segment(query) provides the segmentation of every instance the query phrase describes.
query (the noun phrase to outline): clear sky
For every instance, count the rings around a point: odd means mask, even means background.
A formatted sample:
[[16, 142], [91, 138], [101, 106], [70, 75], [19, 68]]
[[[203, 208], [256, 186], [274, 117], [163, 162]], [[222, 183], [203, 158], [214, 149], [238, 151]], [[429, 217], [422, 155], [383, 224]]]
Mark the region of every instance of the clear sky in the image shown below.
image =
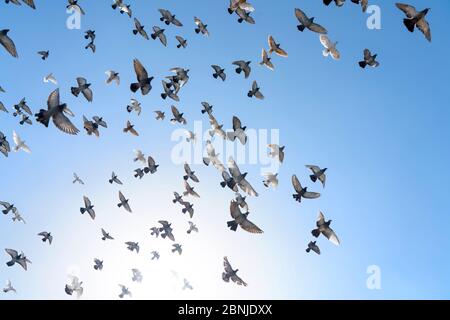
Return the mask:
[[[0, 130], [12, 141], [12, 130], [16, 130], [32, 149], [33, 154], [17, 153], [0, 159], [0, 200], [15, 203], [28, 224], [13, 223], [10, 216], [0, 216], [0, 248], [22, 249], [33, 262], [28, 271], [5, 265], [9, 256], [1, 253], [0, 281], [12, 280], [18, 294], [0, 294], [0, 299], [70, 299], [63, 291], [69, 273], [76, 273], [84, 283], [85, 299], [117, 299], [120, 283], [128, 286], [136, 299], [190, 298], [261, 299], [448, 299], [450, 278], [450, 223], [448, 151], [450, 111], [448, 107], [450, 62], [445, 55], [450, 48], [447, 26], [450, 3], [444, 0], [410, 2], [420, 9], [431, 6], [428, 18], [434, 39], [429, 44], [417, 30], [411, 35], [402, 24], [403, 15], [391, 1], [370, 1], [381, 8], [381, 30], [369, 30], [366, 26], [367, 15], [349, 1], [341, 8], [324, 6], [320, 0], [253, 1], [256, 25], [240, 24], [227, 11], [228, 1], [127, 0], [149, 34], [153, 25], [165, 27], [169, 46], [131, 34], [134, 20], [111, 9], [111, 1], [79, 0], [87, 14], [81, 18], [81, 30], [66, 29], [66, 1], [36, 1], [38, 10], [0, 3], [0, 29], [10, 29], [20, 57], [14, 60], [0, 47], [0, 84], [7, 92], [0, 94], [0, 101], [10, 109], [25, 96], [34, 113], [46, 105], [48, 94], [57, 87], [41, 80], [52, 71], [59, 82], [62, 99], [76, 115], [74, 122], [82, 131], [82, 116], [102, 115], [109, 124], [98, 139], [83, 132], [75, 137], [63, 134], [51, 124], [48, 129], [39, 124], [21, 127], [11, 114], [0, 113]], [[190, 81], [180, 92], [181, 103], [175, 103], [188, 119], [186, 129], [193, 130], [195, 121], [203, 121], [204, 131], [208, 125], [207, 118], [200, 113], [202, 100], [213, 104], [216, 119], [230, 129], [232, 116], [237, 115], [250, 130], [278, 130], [280, 143], [286, 146], [286, 158], [279, 171], [280, 186], [275, 190], [265, 189], [260, 176], [263, 158], [257, 164], [240, 164], [261, 196], [248, 199], [252, 220], [265, 231], [261, 236], [239, 230], [235, 233], [226, 229], [233, 192], [219, 188], [220, 176], [214, 168], [192, 164], [201, 182], [195, 187], [202, 198], [193, 200], [199, 234], [187, 235], [188, 220], [171, 201], [173, 191], [183, 191], [183, 166], [173, 160], [172, 151], [179, 142], [171, 139], [173, 132], [183, 126], [169, 124], [171, 101], [161, 100], [161, 80], [175, 66], [190, 68]], [[322, 56], [318, 34], [297, 31], [296, 6], [327, 28], [331, 39], [339, 42], [340, 62]], [[338, 248], [321, 236], [318, 240], [322, 255], [305, 253], [319, 209], [323, 211], [342, 242]], [[144, 97], [130, 93], [129, 84], [135, 80], [132, 59], [138, 58], [154, 78], [152, 93]], [[133, 179], [133, 151], [136, 147], [153, 156], [160, 165], [158, 173], [140, 180]], [[171, 241], [151, 238], [149, 230], [160, 218], [173, 222], [175, 236], [185, 249], [180, 257], [171, 252]], [[257, 64], [270, 33], [289, 54], [288, 58], [273, 56], [274, 72]], [[311, 190], [323, 193], [319, 199], [296, 203], [292, 198], [292, 173]], [[245, 288], [221, 281], [223, 255], [227, 257], [249, 286]], [[88, 79], [94, 92], [93, 104], [71, 95], [70, 90], [79, 75]], [[328, 168], [326, 189], [309, 181], [306, 163]], [[357, 64], [365, 47], [378, 54], [380, 68], [361, 70]], [[368, 267], [376, 265], [381, 272], [381, 289], [369, 290], [366, 285]], [[158, 8], [170, 9], [183, 23], [183, 28], [161, 24]], [[95, 222], [79, 213], [83, 195], [89, 196], [97, 208]], [[233, 72], [232, 60], [251, 60], [252, 72], [249, 80]], [[97, 53], [85, 50], [84, 30], [96, 29]], [[252, 81], [257, 80], [266, 98], [263, 102], [246, 97]], [[193, 16], [198, 16], [209, 26], [210, 38], [195, 34]], [[119, 189], [129, 198], [134, 212], [130, 214], [116, 207]], [[127, 113], [125, 107], [134, 96], [143, 104], [142, 116]], [[120, 73], [122, 85], [105, 85], [105, 71], [111, 69]], [[224, 82], [212, 78], [211, 63], [225, 67], [228, 79]], [[45, 229], [55, 235], [52, 246], [42, 243], [36, 235]], [[122, 130], [127, 120], [132, 120], [141, 136], [124, 135]], [[143, 284], [131, 283], [131, 268], [140, 268], [144, 277]], [[127, 250], [124, 241], [139, 241], [142, 250], [138, 255]], [[117, 239], [106, 243], [99, 240], [102, 226]], [[125, 185], [110, 185], [107, 180], [114, 169]], [[175, 34], [188, 39], [187, 49], [176, 49]], [[168, 117], [163, 123], [154, 120], [153, 110], [165, 110]], [[104, 259], [104, 271], [93, 270], [93, 258]], [[86, 186], [72, 185], [73, 171], [86, 181]], [[189, 279], [194, 291], [181, 291], [183, 277]], [[35, 52], [50, 49], [50, 58], [43, 62]], [[160, 261], [150, 261], [152, 250], [160, 251]], [[270, 142], [262, 139], [258, 147]]]

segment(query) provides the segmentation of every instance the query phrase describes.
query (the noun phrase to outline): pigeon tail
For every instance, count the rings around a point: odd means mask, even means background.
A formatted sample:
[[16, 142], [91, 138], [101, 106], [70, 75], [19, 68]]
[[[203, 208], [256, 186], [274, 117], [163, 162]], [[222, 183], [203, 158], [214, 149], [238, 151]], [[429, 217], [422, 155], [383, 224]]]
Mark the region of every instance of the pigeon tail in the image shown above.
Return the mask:
[[200, 29], [196, 28], [195, 30], [195, 34], [196, 32], [198, 34], [200, 31]]
[[297, 29], [302, 32], [305, 30], [305, 26], [303, 25], [299, 25], [298, 24]]
[[83, 215], [86, 211], [86, 209], [84, 208], [80, 208], [81, 215], [82, 213]]
[[314, 182], [318, 181], [317, 180], [317, 178], [313, 173], [311, 176], [310, 174], [310, 179]]
[[133, 29], [133, 33], [135, 36], [138, 32], [139, 31], [135, 29], [134, 31]]
[[80, 89], [76, 87], [71, 87], [71, 91], [74, 96], [78, 97], [79, 93], [80, 93]]
[[6, 266], [10, 266], [9, 267], [14, 265], [16, 263], [14, 262], [16, 261], [12, 260], [6, 263], [8, 265]]
[[43, 109], [42, 109], [34, 116], [36, 116], [36, 120], [41, 123], [46, 127], [48, 127], [49, 121], [50, 120], [48, 116], [47, 118], [47, 111]]
[[364, 61], [360, 61], [359, 64], [360, 67], [364, 69], [366, 67], [367, 63]]
[[307, 247], [306, 252], [309, 253], [311, 249], [309, 247], [308, 249]]
[[224, 181], [223, 181], [221, 183], [220, 181], [220, 185], [223, 187], [221, 188], [226, 188], [224, 187], [228, 184]]
[[317, 237], [315, 238], [319, 237], [320, 233], [320, 230], [319, 229], [315, 229], [311, 231], [311, 234], [315, 237]]
[[229, 221], [228, 220], [227, 225], [230, 229], [230, 230], [235, 231], [237, 230], [238, 225], [236, 221], [232, 220], [233, 221]]

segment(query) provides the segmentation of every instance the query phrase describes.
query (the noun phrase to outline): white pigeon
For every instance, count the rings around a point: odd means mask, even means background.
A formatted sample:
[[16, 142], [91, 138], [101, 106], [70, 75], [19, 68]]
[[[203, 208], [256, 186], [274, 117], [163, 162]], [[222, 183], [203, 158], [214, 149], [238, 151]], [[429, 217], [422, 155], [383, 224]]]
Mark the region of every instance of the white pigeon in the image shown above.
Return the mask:
[[57, 80], [56, 79], [53, 74], [54, 73], [51, 73], [49, 74], [43, 78], [43, 80], [45, 83], [49, 83], [50, 82], [56, 85], [58, 84]]
[[320, 36], [320, 40], [321, 44], [326, 48], [323, 50], [323, 54], [326, 58], [327, 57], [331, 54], [332, 58], [335, 60], [339, 60], [340, 58], [340, 52], [337, 50], [336, 45], [339, 43], [337, 42], [331, 42], [329, 38], [326, 35], [322, 34]]
[[263, 183], [265, 187], [269, 187], [276, 188], [278, 185], [278, 173], [276, 174], [272, 174], [274, 173], [266, 172], [268, 173], [264, 173], [261, 175], [265, 178], [263, 182]]
[[14, 210], [16, 211], [13, 211], [13, 215], [15, 216], [12, 217], [12, 221], [14, 222], [18, 221], [16, 222], [21, 222], [25, 224], [26, 224], [26, 222], [21, 215], [18, 210]]
[[134, 150], [135, 155], [134, 162], [135, 162], [139, 161], [145, 164], [147, 164], [147, 160], [145, 156], [142, 152], [141, 150]]
[[14, 149], [15, 152], [22, 150], [28, 153], [32, 153], [30, 149], [15, 131], [13, 131], [13, 139], [16, 145]]
[[12, 292], [17, 293], [16, 289], [12, 286], [12, 284], [10, 280], [8, 280], [6, 284], [6, 286], [7, 287], [3, 288], [3, 292], [5, 293]]
[[191, 142], [196, 143], [197, 139], [196, 133], [195, 135], [192, 131], [186, 131], [186, 140], [187, 142]]

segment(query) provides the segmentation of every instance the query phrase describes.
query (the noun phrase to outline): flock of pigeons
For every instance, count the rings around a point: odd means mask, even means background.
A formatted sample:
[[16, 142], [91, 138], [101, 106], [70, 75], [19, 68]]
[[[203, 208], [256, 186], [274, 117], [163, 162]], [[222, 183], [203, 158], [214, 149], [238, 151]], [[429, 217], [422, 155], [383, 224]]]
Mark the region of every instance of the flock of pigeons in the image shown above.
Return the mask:
[[[247, 178], [247, 173], [242, 173], [233, 158], [229, 158], [227, 167], [220, 161], [211, 141], [214, 137], [218, 139], [237, 141], [243, 145], [247, 144], [246, 127], [236, 115], [232, 119], [232, 130], [226, 131], [213, 114], [213, 106], [203, 101], [201, 113], [207, 116], [211, 127], [209, 132], [211, 139], [206, 142], [206, 154], [203, 161], [206, 166], [212, 165], [222, 177], [221, 188], [228, 188], [234, 192], [235, 197], [230, 203], [231, 220], [226, 223], [231, 232], [239, 228], [247, 232], [257, 234], [263, 233], [262, 229], [248, 219], [249, 211], [246, 196], [258, 197], [258, 194]], [[60, 92], [57, 88], [48, 96], [47, 109], [42, 109], [34, 114], [35, 120], [46, 127], [52, 122], [57, 129], [66, 134], [75, 135], [80, 131], [71, 120], [74, 114], [60, 98]], [[293, 12], [299, 23], [297, 27], [300, 32], [307, 30], [319, 34], [319, 39], [324, 47], [323, 54], [337, 60], [341, 59], [336, 43], [328, 38], [326, 29], [297, 7]], [[174, 193], [173, 204], [180, 204], [182, 214], [188, 213], [190, 219], [194, 217], [194, 204], [185, 198], [200, 198], [193, 185], [201, 182], [188, 163], [184, 163], [184, 191]], [[170, 70], [171, 74], [162, 79], [162, 89], [161, 98], [179, 102], [179, 92], [189, 82], [189, 69], [175, 67]], [[430, 28], [425, 18], [429, 10], [417, 11], [413, 6], [397, 3], [396, 5], [406, 16], [403, 23], [410, 32], [417, 28], [431, 41]], [[152, 89], [152, 78], [138, 59], [134, 59], [133, 65], [137, 81], [130, 84], [130, 92], [148, 95]], [[260, 64], [274, 71], [273, 56], [287, 57], [289, 55], [272, 36], [268, 35], [268, 50], [262, 49]], [[159, 166], [153, 157], [144, 155], [142, 151], [136, 149], [134, 162], [143, 164], [134, 171], [134, 177], [140, 179], [149, 174], [156, 174]], [[251, 15], [254, 10], [253, 6], [244, 0], [231, 0], [228, 9], [228, 13], [237, 15], [239, 23], [246, 22], [254, 25], [255, 21]], [[315, 227], [310, 233], [315, 239], [322, 235], [335, 245], [340, 245], [339, 238], [330, 226], [331, 220], [325, 220], [323, 213], [319, 212]], [[158, 225], [150, 229], [152, 236], [168, 239], [174, 242], [172, 252], [181, 255], [183, 251], [181, 244], [175, 242], [172, 224], [165, 220], [160, 220]], [[33, 125], [33, 113], [25, 98], [12, 107], [13, 111], [12, 115], [19, 118], [19, 125]], [[300, 202], [304, 199], [315, 199], [320, 197], [320, 193], [308, 191], [308, 187], [303, 187], [296, 175], [292, 175], [293, 199]], [[100, 130], [108, 128], [107, 122], [99, 115], [89, 119], [83, 116], [83, 127], [88, 135], [100, 136]], [[81, 94], [88, 102], [93, 102], [93, 92], [87, 79], [78, 76], [75, 86], [71, 88], [71, 93], [78, 98]], [[238, 285], [248, 285], [237, 275], [238, 269], [233, 269], [227, 257], [224, 257], [222, 279], [226, 282], [232, 281]], [[7, 248], [6, 253], [11, 257], [6, 266], [20, 265], [25, 271], [31, 262], [23, 252]], [[10, 55], [17, 58], [18, 54], [13, 39], [9, 37], [10, 29], [0, 30], [0, 43]], [[319, 181], [325, 188], [327, 168], [307, 164], [306, 168], [311, 171], [310, 178], [313, 183]], [[75, 294], [79, 297], [83, 294], [82, 281], [72, 274], [69, 282], [65, 287], [65, 292], [70, 295]], [[2, 212], [5, 216], [11, 214], [13, 221], [25, 222], [14, 204], [6, 201], [1, 201]], [[161, 16], [160, 21], [166, 25], [183, 26], [182, 22], [167, 9], [159, 9]], [[236, 73], [248, 78], [251, 73], [251, 61], [239, 60], [232, 62]], [[378, 67], [377, 54], [373, 55], [369, 49], [364, 49], [363, 61], [357, 62], [362, 69], [367, 66]], [[268, 155], [282, 163], [285, 156], [285, 147], [270, 143]], [[84, 196], [80, 213], [89, 215], [93, 221], [96, 216], [95, 207], [89, 197]], [[31, 154], [31, 149], [21, 137], [14, 131], [12, 135], [15, 146], [12, 148], [15, 152], [24, 151]], [[157, 39], [166, 47], [168, 42], [163, 28], [153, 26], [150, 36], [153, 40]], [[120, 0], [114, 0], [111, 8], [132, 17], [131, 6]], [[209, 37], [208, 25], [198, 18], [194, 17], [195, 33]], [[181, 111], [172, 105], [171, 109], [172, 117], [170, 121], [175, 124], [188, 124]], [[12, 150], [6, 135], [0, 131], [0, 151], [6, 158]], [[265, 173], [263, 183], [264, 187], [276, 187], [278, 183], [278, 173]], [[129, 199], [119, 190], [117, 206], [130, 213], [132, 209]], [[135, 16], [133, 34], [142, 36], [146, 40], [150, 39], [144, 27]], [[212, 64], [213, 78], [225, 81], [227, 77], [224, 67]], [[251, 98], [264, 99], [264, 95], [255, 80], [247, 94]], [[107, 70], [105, 83], [120, 85], [120, 77], [118, 72]], [[85, 48], [95, 53], [95, 30], [87, 30], [84, 37], [90, 41]], [[126, 108], [127, 112], [141, 114], [141, 105], [134, 97]], [[68, 0], [67, 8], [75, 10], [84, 16], [85, 12], [77, 0]], [[122, 132], [138, 136], [138, 130], [128, 120]], [[42, 241], [52, 245], [53, 235], [47, 230], [38, 234]], [[316, 241], [309, 241], [305, 252], [321, 253]], [[127, 249], [139, 253], [140, 249], [139, 243], [129, 241], [125, 243]], [[176, 36], [177, 48], [187, 48], [188, 44], [187, 40], [180, 36]], [[113, 236], [105, 230], [101, 228], [101, 241], [114, 240]], [[141, 282], [143, 277], [139, 270], [133, 269], [132, 281]], [[95, 257], [93, 268], [100, 272], [103, 268], [103, 261]], [[113, 171], [108, 183], [122, 185], [118, 176]], [[131, 296], [130, 290], [121, 284], [119, 297]], [[361, 5], [363, 12], [367, 10], [368, 0], [350, 0], [354, 3]], [[189, 225], [188, 234], [200, 231], [192, 221], [188, 221]], [[187, 131], [186, 142], [196, 142], [196, 137], [193, 132]], [[155, 110], [156, 120], [165, 120], [165, 111]], [[50, 57], [50, 52], [45, 50], [37, 52], [43, 61]], [[44, 82], [58, 83], [52, 73], [44, 78]], [[10, 280], [2, 291], [7, 292], [15, 291]], [[73, 183], [84, 185], [83, 181], [75, 172]], [[21, 0], [33, 9], [37, 9], [33, 0]], [[0, 101], [0, 112], [9, 113], [8, 109]], [[189, 282], [185, 279], [183, 289], [193, 289]], [[20, 0], [6, 0], [6, 3], [21, 5]], [[152, 260], [160, 258], [159, 252], [152, 251]], [[346, 0], [334, 0], [336, 6], [342, 6]], [[333, 0], [322, 0], [325, 5], [329, 5]], [[0, 93], [6, 92], [0, 86]]]

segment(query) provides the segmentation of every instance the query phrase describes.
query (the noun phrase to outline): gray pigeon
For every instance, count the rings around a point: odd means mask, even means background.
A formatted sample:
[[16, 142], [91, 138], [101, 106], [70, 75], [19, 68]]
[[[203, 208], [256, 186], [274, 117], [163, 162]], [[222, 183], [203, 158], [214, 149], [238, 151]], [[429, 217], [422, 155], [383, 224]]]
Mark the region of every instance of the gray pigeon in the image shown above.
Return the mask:
[[324, 216], [322, 212], [319, 212], [319, 214], [316, 223], [317, 228], [311, 231], [312, 235], [317, 238], [321, 234], [322, 234], [331, 242], [336, 245], [340, 245], [340, 242], [338, 238], [333, 229], [330, 228], [330, 223], [331, 225], [332, 220], [325, 221], [325, 220]]
[[173, 230], [170, 223], [164, 220], [159, 220], [161, 221], [157, 221], [163, 226], [158, 230], [161, 232], [161, 236], [164, 240], [166, 237], [173, 241], [176, 241], [172, 232]]
[[155, 236], [157, 239], [160, 233], [160, 229], [157, 227], [152, 227], [151, 229], [150, 227], [151, 235], [155, 235]]
[[307, 247], [306, 251], [308, 254], [311, 250], [319, 255], [320, 255], [320, 250], [318, 246], [316, 245], [316, 241], [310, 241], [308, 244], [308, 249]]
[[5, 208], [2, 211], [3, 214], [6, 215], [10, 213], [10, 212], [14, 212], [13, 213], [17, 211], [17, 209], [14, 205], [7, 202], [0, 201], [0, 206], [2, 206]]
[[49, 51], [38, 51], [38, 53], [41, 57], [42, 60], [46, 60], [49, 56]]
[[377, 55], [377, 54], [372, 55], [369, 49], [365, 49], [364, 52], [364, 60], [363, 60], [358, 63], [360, 67], [364, 69], [367, 65], [371, 66], [372, 67], [377, 67], [380, 65], [378, 61], [376, 61]]
[[325, 173], [327, 169], [328, 168], [325, 168], [321, 169], [321, 168], [315, 165], [306, 165], [306, 167], [312, 171], [312, 174], [310, 176], [311, 181], [315, 182], [318, 180], [322, 183], [323, 187], [325, 187], [326, 177]]
[[213, 76], [216, 80], [218, 77], [222, 79], [222, 81], [225, 81], [226, 79], [225, 69], [217, 65], [211, 65], [211, 66], [214, 70]]
[[309, 199], [315, 199], [320, 197], [320, 193], [307, 191], [307, 187], [303, 188], [295, 174], [292, 177], [292, 183], [294, 187], [296, 193], [294, 195], [293, 193], [293, 198], [300, 203], [302, 198]]
[[149, 40], [149, 38], [145, 30], [144, 31], [144, 27], [137, 18], [134, 18], [135, 28], [133, 31], [133, 34], [136, 35], [139, 33], [141, 36], [147, 40]]
[[6, 252], [11, 258], [12, 259], [5, 264], [9, 267], [10, 267], [17, 263], [18, 264], [25, 270], [27, 270], [27, 263], [31, 263], [31, 261], [27, 258], [23, 252], [22, 252], [19, 254], [16, 250], [10, 249], [5, 249]]
[[188, 235], [189, 234], [193, 232], [197, 232], [198, 233], [199, 231], [197, 227], [193, 222], [189, 221], [189, 229], [187, 231]]
[[138, 90], [141, 89], [142, 96], [143, 95], [147, 95], [150, 91], [152, 89], [151, 82], [153, 79], [153, 77], [149, 77], [147, 71], [138, 59], [134, 59], [133, 61], [134, 67], [138, 82], [136, 83], [132, 83], [130, 86], [131, 91], [134, 93]]
[[185, 214], [187, 211], [189, 214], [191, 219], [193, 217], [194, 213], [193, 204], [189, 203], [190, 202], [183, 201], [181, 204], [185, 207], [182, 209], [182, 213]]
[[42, 123], [44, 126], [48, 127], [49, 121], [51, 118], [54, 124], [58, 129], [67, 134], [76, 135], [79, 131], [72, 123], [63, 113], [67, 113], [73, 115], [69, 109], [68, 109], [66, 104], [61, 104], [60, 101], [59, 89], [57, 89], [50, 94], [47, 102], [48, 108], [47, 110], [41, 109], [38, 114], [35, 115], [38, 122]]
[[410, 32], [414, 32], [416, 26], [424, 35], [427, 40], [431, 43], [431, 30], [429, 24], [425, 18], [431, 8], [427, 8], [419, 12], [416, 9], [416, 8], [408, 4], [396, 3], [397, 8], [404, 12], [407, 18], [403, 20], [405, 26]]
[[0, 130], [0, 152], [6, 157], [8, 157], [8, 153], [11, 152], [10, 145], [8, 141], [7, 142], [7, 138]]
[[175, 35], [176, 40], [180, 43], [177, 46], [177, 48], [182, 48], [180, 47], [186, 48], [187, 46], [187, 40], [182, 37], [177, 35], [176, 37]]
[[158, 9], [158, 10], [161, 14], [160, 21], [164, 22], [167, 26], [168, 25], [172, 24], [179, 27], [183, 26], [183, 25], [177, 18], [176, 20], [176, 16], [172, 14], [169, 10], [163, 9]]
[[136, 253], [139, 253], [139, 244], [136, 242], [125, 242], [126, 246], [127, 244], [127, 249], [131, 251], [136, 251]]
[[151, 34], [151, 38], [154, 40], [157, 38], [159, 38], [160, 42], [165, 46], [167, 46], [167, 39], [164, 33], [165, 29], [162, 29], [157, 26], [153, 26], [153, 31], [155, 31]]
[[49, 245], [51, 245], [53, 238], [53, 237], [50, 232], [48, 232], [45, 231], [40, 233], [39, 232], [38, 236], [42, 236], [42, 241], [44, 242], [48, 241], [49, 243]]
[[118, 179], [118, 176], [113, 172], [112, 171], [111, 179], [109, 179], [109, 183], [111, 184], [115, 183], [120, 185], [124, 184]]
[[86, 211], [90, 216], [93, 221], [94, 220], [96, 215], [94, 209], [94, 205], [93, 205], [88, 197], [84, 196], [83, 198], [85, 206], [80, 208], [81, 215], [82, 213], [83, 215]]
[[156, 173], [159, 166], [155, 161], [153, 158], [154, 157], [149, 156], [147, 160], [147, 166], [143, 169], [145, 174], [149, 174], [148, 173], [152, 174]]
[[198, 34], [201, 33], [206, 36], [209, 36], [209, 31], [207, 29], [207, 24], [204, 24], [199, 18], [195, 17], [194, 16], [194, 21], [197, 26], [194, 31]]
[[157, 251], [153, 251], [151, 252], [152, 256], [151, 260], [154, 260], [155, 259], [159, 260], [160, 256], [158, 252]]
[[132, 213], [132, 211], [129, 205], [129, 199], [126, 199], [124, 195], [123, 195], [121, 191], [119, 191], [119, 197], [120, 203], [116, 205], [120, 208], [121, 207], [122, 207], [127, 211], [131, 213]]
[[247, 95], [249, 98], [254, 97], [258, 99], [263, 100], [264, 99], [264, 95], [262, 94], [258, 85], [256, 81], [253, 81], [252, 87], [251, 90], [249, 90]]
[[3, 29], [5, 30], [0, 30], [0, 43], [7, 51], [11, 56], [18, 58], [18, 56], [15, 45], [13, 41], [8, 35], [8, 34], [10, 30], [8, 29]]
[[103, 269], [103, 261], [96, 258], [94, 260], [94, 269], [100, 271]]
[[237, 116], [233, 116], [232, 122], [233, 124], [233, 131], [227, 133], [227, 136], [230, 141], [234, 141], [237, 137], [241, 144], [245, 145], [247, 141], [247, 136], [245, 132], [246, 128], [246, 126], [242, 126], [241, 121]]
[[239, 61], [234, 61], [232, 64], [237, 66], [236, 70], [235, 68], [236, 73], [240, 74], [243, 70], [246, 79], [248, 78], [251, 72], [251, 68], [250, 65], [251, 61], [237, 60]]
[[314, 32], [321, 34], [327, 34], [327, 30], [325, 28], [318, 24], [314, 22], [314, 17], [308, 18], [308, 16], [301, 10], [297, 8], [295, 10], [295, 15], [298, 20], [301, 24], [297, 25], [297, 29], [302, 32], [307, 28], [308, 29]]
[[131, 297], [132, 295], [128, 288], [123, 285], [120, 284], [119, 286], [121, 287], [121, 293], [119, 294], [119, 298], [123, 298], [127, 295]]
[[200, 182], [196, 175], [195, 176], [195, 171], [192, 171], [188, 163], [186, 163], [184, 164], [184, 168], [186, 175], [182, 177], [184, 178], [182, 179], [186, 180], [191, 179], [193, 181], [198, 183], [199, 182]]
[[171, 106], [171, 110], [173, 115], [173, 118], [169, 120], [173, 123], [180, 123], [184, 125], [188, 124], [187, 123], [186, 119], [183, 117], [183, 113], [180, 113], [178, 109], [174, 106]]
[[223, 281], [228, 282], [231, 280], [238, 285], [248, 286], [247, 285], [247, 283], [242, 280], [239, 276], [237, 276], [238, 269], [234, 270], [229, 262], [227, 257], [224, 257], [224, 272], [222, 273], [222, 277]]
[[142, 282], [143, 278], [142, 273], [137, 269], [132, 269], [133, 276], [132, 277], [132, 281], [134, 282], [138, 282], [138, 283]]
[[258, 194], [252, 186], [246, 179], [247, 173], [242, 174], [239, 168], [236, 163], [232, 157], [230, 157], [228, 163], [229, 171], [232, 177], [241, 190], [248, 194], [248, 195], [257, 197], [259, 195]]
[[227, 222], [227, 226], [229, 227], [231, 231], [236, 231], [238, 226], [239, 226], [244, 230], [250, 233], [257, 234], [263, 233], [263, 231], [247, 218], [250, 212], [242, 213], [237, 202], [233, 201], [231, 201], [230, 206], [230, 213], [233, 220]]
[[346, 0], [323, 0], [323, 3], [327, 6], [333, 1], [334, 1], [336, 6], [340, 7], [344, 5], [345, 1]]
[[363, 12], [365, 13], [367, 11], [368, 5], [368, 0], [350, 0], [354, 3], [359, 5], [360, 3]]
[[92, 102], [93, 98], [93, 93], [91, 89], [90, 88], [91, 84], [86, 82], [88, 81], [84, 78], [80, 77], [76, 78], [78, 86], [76, 87], [71, 87], [71, 91], [74, 96], [78, 97], [79, 93], [82, 93], [88, 102]]
[[114, 238], [107, 232], [102, 228], [101, 230], [102, 234], [102, 240], [104, 241], [108, 239], [109, 240], [114, 240]]
[[178, 244], [174, 244], [172, 245], [173, 247], [172, 252], [175, 253], [173, 252], [178, 252], [180, 256], [182, 253], [182, 245]]

